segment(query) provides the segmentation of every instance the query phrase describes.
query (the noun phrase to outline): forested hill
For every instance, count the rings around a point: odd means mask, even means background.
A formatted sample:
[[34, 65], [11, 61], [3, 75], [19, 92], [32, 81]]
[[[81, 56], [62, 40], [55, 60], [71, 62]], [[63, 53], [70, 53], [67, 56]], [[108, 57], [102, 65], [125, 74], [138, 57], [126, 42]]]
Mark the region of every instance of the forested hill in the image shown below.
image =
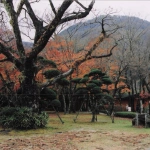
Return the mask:
[[[60, 35], [70, 40], [72, 40], [76, 42], [76, 46], [75, 50], [78, 51], [82, 50], [85, 45], [94, 38], [98, 36], [101, 31], [101, 26], [99, 22], [101, 22], [102, 18], [104, 18], [104, 16], [99, 16], [99, 17], [86, 21], [78, 23], [69, 27], [61, 32]], [[112, 25], [108, 27], [107, 25], [106, 30], [109, 28], [113, 28], [112, 22], [114, 24], [120, 25], [119, 26], [122, 28], [115, 34], [122, 33], [124, 34], [127, 30], [133, 32], [137, 34], [141, 32], [141, 33], [145, 33], [142, 37], [143, 41], [146, 42], [150, 40], [150, 22], [141, 19], [136, 17], [122, 16], [111, 16], [111, 20], [107, 21], [109, 22], [107, 23]]]

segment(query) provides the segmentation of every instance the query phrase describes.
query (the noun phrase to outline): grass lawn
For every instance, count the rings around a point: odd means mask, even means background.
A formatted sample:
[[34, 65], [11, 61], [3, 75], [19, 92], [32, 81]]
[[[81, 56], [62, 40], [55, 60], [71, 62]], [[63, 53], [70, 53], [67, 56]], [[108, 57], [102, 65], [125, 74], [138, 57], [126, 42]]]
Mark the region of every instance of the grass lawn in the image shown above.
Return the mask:
[[132, 119], [119, 118], [115, 117], [115, 123], [111, 123], [110, 117], [105, 115], [98, 115], [98, 121], [94, 123], [90, 123], [92, 115], [88, 113], [81, 113], [75, 123], [74, 123], [73, 119], [75, 118], [75, 114], [69, 114], [65, 115], [61, 114], [60, 115], [65, 123], [62, 125], [56, 114], [50, 112], [50, 118], [49, 123], [46, 128], [42, 129], [23, 131], [15, 131], [15, 130], [8, 132], [0, 132], [0, 149], [5, 150], [9, 149], [20, 150], [24, 149], [25, 150], [36, 150], [40, 149], [47, 150], [95, 150], [99, 149], [104, 150], [129, 150], [127, 149], [134, 150], [139, 150], [146, 149], [150, 148], [150, 128], [136, 127], [132, 127]]

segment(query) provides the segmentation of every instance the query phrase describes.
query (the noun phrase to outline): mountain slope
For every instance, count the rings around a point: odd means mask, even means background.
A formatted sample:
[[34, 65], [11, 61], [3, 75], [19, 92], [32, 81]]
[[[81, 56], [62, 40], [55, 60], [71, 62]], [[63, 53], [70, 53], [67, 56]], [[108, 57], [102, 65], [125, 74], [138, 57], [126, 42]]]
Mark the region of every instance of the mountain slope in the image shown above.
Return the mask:
[[[69, 27], [60, 33], [60, 36], [64, 36], [62, 37], [69, 39], [71, 36], [71, 40], [73, 40], [76, 44], [75, 52], [82, 50], [85, 45], [100, 34], [101, 30], [101, 26], [100, 23], [102, 19], [105, 16], [99, 16], [99, 17], [83, 22], [81, 22]], [[137, 32], [137, 34], [140, 32], [144, 31], [147, 33], [140, 37], [144, 40], [142, 41], [148, 42], [148, 41], [150, 38], [150, 22], [141, 19], [136, 17], [124, 16], [112, 16], [108, 18], [107, 23], [110, 25], [106, 25], [105, 28], [107, 30], [112, 29], [114, 25], [114, 24], [119, 26], [121, 27], [116, 34], [120, 34], [118, 33], [124, 34], [128, 29], [128, 31], [132, 29], [131, 33], [132, 32]]]

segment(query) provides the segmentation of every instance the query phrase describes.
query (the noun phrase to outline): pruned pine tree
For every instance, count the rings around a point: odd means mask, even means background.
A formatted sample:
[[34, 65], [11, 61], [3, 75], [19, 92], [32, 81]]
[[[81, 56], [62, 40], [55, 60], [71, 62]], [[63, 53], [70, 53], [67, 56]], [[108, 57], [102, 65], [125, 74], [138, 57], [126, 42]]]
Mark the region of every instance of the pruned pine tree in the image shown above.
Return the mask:
[[[76, 89], [75, 94], [74, 92], [74, 97], [76, 97], [76, 101], [81, 101], [81, 104], [79, 110], [75, 119], [73, 120], [76, 121], [77, 117], [79, 114], [79, 113], [83, 108], [84, 107], [89, 107], [92, 113], [92, 117], [91, 122], [93, 122], [97, 121], [97, 113], [98, 113], [103, 110], [100, 109], [102, 109], [111, 116], [110, 112], [111, 110], [106, 109], [105, 105], [110, 106], [112, 110], [114, 103], [114, 99], [107, 89], [101, 88], [103, 87], [101, 86], [113, 84], [110, 78], [104, 73], [101, 70], [97, 69], [92, 69], [88, 74], [78, 81], [78, 84], [80, 84], [80, 87]], [[112, 117], [112, 122], [114, 122], [113, 118]]]

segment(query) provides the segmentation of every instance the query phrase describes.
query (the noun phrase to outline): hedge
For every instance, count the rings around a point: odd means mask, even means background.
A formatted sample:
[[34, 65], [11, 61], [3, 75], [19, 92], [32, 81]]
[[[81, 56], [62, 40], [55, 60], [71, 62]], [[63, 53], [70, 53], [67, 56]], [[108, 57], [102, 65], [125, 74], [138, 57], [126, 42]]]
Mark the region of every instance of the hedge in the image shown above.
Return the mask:
[[129, 118], [134, 118], [136, 114], [136, 112], [127, 112], [129, 111], [123, 112], [124, 111], [120, 112], [116, 112], [115, 115], [116, 117]]

